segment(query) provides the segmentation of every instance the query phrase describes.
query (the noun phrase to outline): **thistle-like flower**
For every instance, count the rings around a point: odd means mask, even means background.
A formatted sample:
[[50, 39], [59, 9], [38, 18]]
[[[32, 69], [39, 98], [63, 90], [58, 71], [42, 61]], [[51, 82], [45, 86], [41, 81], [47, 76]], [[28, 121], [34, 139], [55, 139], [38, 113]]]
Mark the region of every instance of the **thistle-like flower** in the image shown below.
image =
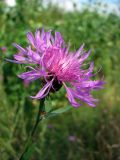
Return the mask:
[[[59, 90], [63, 85], [67, 93], [67, 97], [70, 102], [74, 107], [78, 107], [81, 106], [81, 101], [82, 101], [93, 107], [95, 106], [95, 102], [99, 101], [91, 96], [91, 90], [102, 89], [103, 87], [104, 82], [101, 80], [91, 80], [91, 76], [92, 78], [94, 76], [93, 71], [94, 66], [93, 62], [91, 62], [89, 68], [85, 70], [81, 68], [83, 68], [83, 62], [86, 60], [90, 53], [90, 51], [86, 52], [84, 52], [83, 47], [84, 49], [84, 45], [83, 45], [75, 52], [69, 52], [69, 44], [67, 47], [60, 33], [59, 32], [55, 32], [55, 36], [53, 37], [51, 33], [51, 31], [45, 32], [43, 28], [42, 31], [38, 30], [36, 31], [35, 36], [30, 32], [27, 35], [27, 39], [29, 40], [30, 44], [29, 46], [25, 48], [25, 49], [20, 46], [19, 45], [14, 43], [14, 45], [19, 51], [20, 52], [14, 55], [14, 60], [9, 60], [9, 61], [22, 64], [29, 64], [29, 66], [27, 66], [29, 70], [29, 71], [23, 73], [17, 76], [25, 81], [29, 82], [41, 78], [45, 79], [44, 80], [44, 85], [42, 89], [34, 96], [30, 97], [36, 99], [41, 99], [45, 97], [51, 92], [55, 92]], [[30, 66], [30, 64], [34, 64], [35, 67]]]

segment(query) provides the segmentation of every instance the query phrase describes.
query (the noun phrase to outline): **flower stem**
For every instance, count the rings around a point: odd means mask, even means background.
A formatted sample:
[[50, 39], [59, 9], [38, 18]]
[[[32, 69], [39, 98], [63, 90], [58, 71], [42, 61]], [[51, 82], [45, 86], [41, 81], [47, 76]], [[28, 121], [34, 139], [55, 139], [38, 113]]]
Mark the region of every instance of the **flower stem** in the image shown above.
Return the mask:
[[45, 108], [44, 101], [45, 103], [45, 98], [44, 98], [42, 99], [41, 99], [38, 112], [35, 124], [29, 137], [25, 148], [20, 158], [18, 159], [21, 160], [28, 160], [26, 159], [25, 159], [25, 155], [29, 148], [33, 140], [33, 137], [35, 133], [39, 123], [42, 119], [43, 117], [42, 118], [42, 113], [45, 112]]

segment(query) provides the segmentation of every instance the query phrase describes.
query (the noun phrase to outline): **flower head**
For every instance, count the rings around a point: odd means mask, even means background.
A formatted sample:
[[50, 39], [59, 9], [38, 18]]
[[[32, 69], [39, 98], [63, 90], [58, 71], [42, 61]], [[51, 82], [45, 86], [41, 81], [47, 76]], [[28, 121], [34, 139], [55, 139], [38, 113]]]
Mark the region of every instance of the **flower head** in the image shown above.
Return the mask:
[[7, 51], [7, 47], [4, 46], [0, 48], [3, 52], [6, 52]]
[[68, 138], [69, 141], [72, 142], [76, 142], [77, 141], [77, 137], [74, 135], [70, 135]]
[[[104, 82], [100, 80], [91, 80], [91, 77], [94, 76], [93, 71], [94, 66], [93, 62], [91, 62], [89, 67], [86, 71], [82, 69], [84, 61], [86, 60], [90, 53], [90, 51], [86, 52], [84, 52], [84, 45], [83, 45], [75, 52], [69, 52], [69, 44], [67, 47], [60, 33], [59, 32], [55, 32], [55, 36], [53, 37], [51, 33], [51, 31], [45, 32], [43, 28], [42, 31], [38, 30], [36, 31], [35, 36], [30, 32], [27, 35], [27, 39], [29, 40], [30, 44], [29, 46], [25, 48], [25, 49], [20, 46], [19, 45], [14, 43], [14, 45], [19, 51], [18, 53], [14, 55], [14, 60], [8, 60], [12, 62], [28, 64], [30, 65], [26, 67], [30, 70], [19, 75], [18, 76], [25, 81], [29, 82], [40, 78], [44, 78], [44, 85], [42, 89], [34, 96], [30, 96], [32, 97], [30, 98], [41, 99], [47, 96], [50, 92], [54, 92], [59, 90], [63, 85], [66, 90], [67, 94], [67, 97], [70, 102], [74, 107], [79, 107], [81, 104], [81, 100], [89, 105], [94, 107], [97, 100], [97, 99], [93, 98], [90, 91], [103, 88], [103, 86]], [[30, 64], [35, 64], [36, 67], [33, 68]]]

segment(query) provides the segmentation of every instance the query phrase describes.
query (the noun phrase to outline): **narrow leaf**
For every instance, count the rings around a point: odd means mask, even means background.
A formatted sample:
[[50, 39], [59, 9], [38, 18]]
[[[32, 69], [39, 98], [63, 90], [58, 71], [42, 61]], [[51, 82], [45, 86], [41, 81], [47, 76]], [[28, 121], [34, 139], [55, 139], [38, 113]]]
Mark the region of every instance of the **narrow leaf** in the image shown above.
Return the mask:
[[69, 111], [71, 108], [72, 110], [72, 106], [68, 106], [61, 108], [48, 112], [45, 117], [48, 118], [50, 118], [61, 114], [62, 113]]
[[25, 160], [30, 160], [30, 158], [35, 149], [35, 144], [32, 144], [28, 149], [26, 153], [24, 155], [22, 159]]

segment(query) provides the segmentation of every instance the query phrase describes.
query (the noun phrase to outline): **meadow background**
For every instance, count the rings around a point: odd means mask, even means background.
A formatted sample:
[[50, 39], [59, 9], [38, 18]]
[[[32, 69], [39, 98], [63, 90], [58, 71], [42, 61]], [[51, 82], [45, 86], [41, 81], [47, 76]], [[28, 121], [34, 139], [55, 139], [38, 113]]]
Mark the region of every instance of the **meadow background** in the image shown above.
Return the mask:
[[[28, 136], [34, 124], [38, 108], [39, 101], [30, 99], [28, 95], [33, 95], [40, 89], [40, 81], [38, 81], [29, 85], [23, 84], [25, 83], [16, 76], [23, 71], [23, 66], [6, 62], [4, 58], [11, 58], [16, 53], [16, 49], [12, 45], [13, 41], [23, 46], [24, 46], [28, 43], [26, 39], [26, 33], [29, 31], [35, 32], [36, 28], [40, 28], [44, 26], [45, 30], [53, 29], [53, 34], [55, 30], [60, 31], [66, 41], [71, 43], [71, 50], [78, 49], [81, 44], [85, 42], [85, 49], [87, 50], [91, 48], [93, 50], [88, 60], [94, 60], [95, 64], [95, 72], [101, 68], [97, 75], [97, 78], [104, 78], [106, 84], [104, 89], [93, 93], [95, 97], [100, 99], [99, 103], [96, 108], [91, 108], [85, 105], [77, 109], [73, 109], [57, 117], [45, 120], [40, 124], [35, 136], [36, 145], [31, 160], [120, 160], [120, 17], [115, 14], [98, 14], [97, 11], [89, 11], [87, 5], [82, 11], [74, 10], [74, 12], [67, 12], [62, 9], [60, 9], [55, 5], [49, 4], [48, 6], [44, 7], [41, 0], [16, 0], [16, 5], [13, 7], [8, 6], [4, 1], [0, 1], [0, 160], [17, 160], [24, 148]], [[64, 107], [69, 104], [65, 96], [65, 92], [62, 88], [60, 91], [47, 100], [46, 105], [55, 108]], [[76, 4], [73, 4], [75, 8]]]

